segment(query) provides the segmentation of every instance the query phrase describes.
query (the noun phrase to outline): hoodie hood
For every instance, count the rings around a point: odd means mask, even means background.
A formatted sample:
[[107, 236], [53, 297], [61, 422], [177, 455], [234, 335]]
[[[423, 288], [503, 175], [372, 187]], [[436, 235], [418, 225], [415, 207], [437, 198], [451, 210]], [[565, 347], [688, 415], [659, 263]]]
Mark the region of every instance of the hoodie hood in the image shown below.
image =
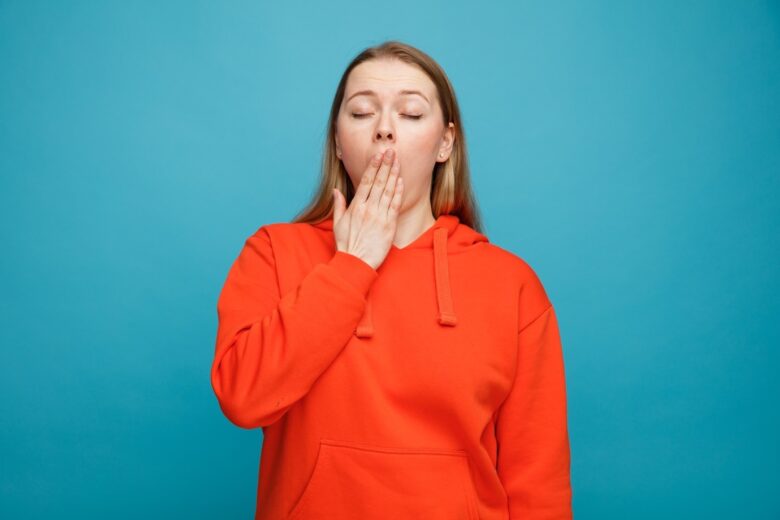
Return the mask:
[[[483, 234], [460, 222], [458, 216], [449, 214], [442, 214], [436, 219], [435, 223], [412, 242], [402, 249], [392, 245], [388, 255], [405, 254], [413, 250], [427, 249], [431, 251], [431, 261], [433, 262], [437, 303], [438, 308], [436, 310], [438, 323], [442, 326], [454, 326], [458, 323], [450, 285], [448, 257], [450, 253], [459, 252], [466, 250], [481, 242], [489, 242], [488, 238]], [[373, 336], [374, 331], [370, 301], [367, 301], [365, 311], [354, 332], [355, 336], [368, 338]], [[312, 224], [316, 228], [333, 232], [333, 219], [331, 218]]]

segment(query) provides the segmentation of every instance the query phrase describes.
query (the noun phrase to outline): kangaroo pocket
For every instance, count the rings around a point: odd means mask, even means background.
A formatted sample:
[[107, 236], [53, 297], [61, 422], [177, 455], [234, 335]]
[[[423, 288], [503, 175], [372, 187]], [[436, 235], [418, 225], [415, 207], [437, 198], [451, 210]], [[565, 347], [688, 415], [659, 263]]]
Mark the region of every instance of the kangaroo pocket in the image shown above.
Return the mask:
[[420, 449], [383, 447], [349, 441], [322, 439], [313, 471], [300, 498], [289, 514], [288, 520], [360, 519], [367, 520], [394, 518], [436, 520], [478, 520], [476, 494], [473, 487], [469, 470], [467, 452], [457, 449]]

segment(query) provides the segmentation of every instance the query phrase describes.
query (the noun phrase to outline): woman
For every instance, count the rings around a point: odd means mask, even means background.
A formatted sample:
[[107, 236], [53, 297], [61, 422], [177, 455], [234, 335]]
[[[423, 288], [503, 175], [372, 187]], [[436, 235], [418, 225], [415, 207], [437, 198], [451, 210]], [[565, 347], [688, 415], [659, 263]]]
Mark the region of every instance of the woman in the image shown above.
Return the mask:
[[483, 519], [572, 519], [569, 450], [563, 358], [555, 312], [536, 273], [521, 258], [490, 243], [481, 232], [469, 179], [465, 141], [455, 94], [443, 70], [425, 53], [399, 42], [388, 42], [359, 54], [343, 73], [331, 110], [322, 181], [313, 203], [292, 222], [264, 224], [248, 239], [229, 272], [218, 301], [219, 326], [210, 380], [224, 415], [241, 428], [262, 428], [264, 432], [255, 519]]

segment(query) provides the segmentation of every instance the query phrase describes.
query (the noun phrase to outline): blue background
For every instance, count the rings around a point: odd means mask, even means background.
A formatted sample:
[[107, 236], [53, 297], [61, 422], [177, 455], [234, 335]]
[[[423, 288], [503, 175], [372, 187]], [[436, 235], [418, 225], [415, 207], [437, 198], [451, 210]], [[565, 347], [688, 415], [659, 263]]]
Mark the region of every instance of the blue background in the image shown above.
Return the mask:
[[216, 300], [228, 269], [247, 237], [264, 223], [288, 220], [307, 201], [316, 184], [329, 106], [343, 67], [364, 47], [395, 38], [419, 47], [440, 62], [456, 88], [464, 118], [475, 188], [491, 242], [519, 254], [537, 271], [557, 309], [565, 351], [576, 519], [779, 518], [778, 493], [778, 253], [780, 136], [780, 8], [777, 2], [575, 2], [394, 2], [52, 2], [0, 0], [0, 203], [2, 239], [0, 515], [4, 518], [251, 518], [254, 506], [262, 433], [240, 429], [222, 417], [208, 380], [216, 330]]

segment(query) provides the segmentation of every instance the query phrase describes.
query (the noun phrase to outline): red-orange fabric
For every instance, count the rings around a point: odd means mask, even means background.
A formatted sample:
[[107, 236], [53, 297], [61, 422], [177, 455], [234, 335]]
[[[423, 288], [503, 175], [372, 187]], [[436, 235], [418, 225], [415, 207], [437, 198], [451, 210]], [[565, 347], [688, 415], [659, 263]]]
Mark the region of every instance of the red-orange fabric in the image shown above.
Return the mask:
[[434, 224], [403, 249], [394, 246], [376, 270], [358, 257], [335, 249], [331, 218], [314, 224], [278, 222], [264, 225], [248, 238], [228, 273], [217, 304], [219, 322], [210, 381], [224, 416], [242, 428], [263, 428], [255, 520], [384, 519], [467, 520], [563, 520], [572, 518], [569, 444], [563, 353], [555, 311], [537, 275], [522, 258], [497, 246], [452, 215], [440, 215]]

